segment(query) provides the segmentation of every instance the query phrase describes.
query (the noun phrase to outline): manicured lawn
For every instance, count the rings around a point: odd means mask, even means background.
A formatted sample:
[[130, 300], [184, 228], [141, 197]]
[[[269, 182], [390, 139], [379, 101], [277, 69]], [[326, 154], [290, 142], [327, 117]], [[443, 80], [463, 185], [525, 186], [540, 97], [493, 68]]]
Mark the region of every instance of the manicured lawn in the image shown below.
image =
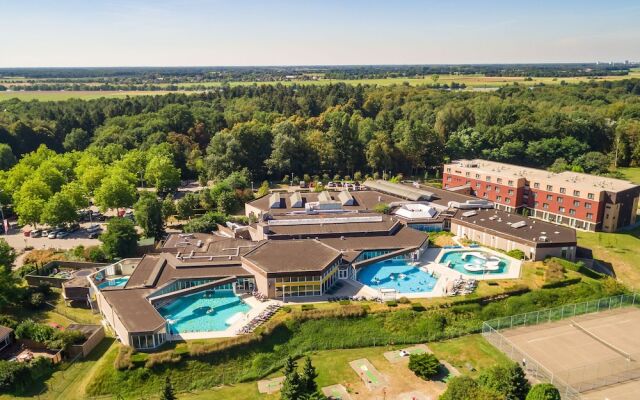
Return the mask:
[[613, 268], [617, 278], [630, 287], [636, 289], [640, 289], [640, 265], [637, 263], [640, 255], [640, 228], [631, 231], [615, 233], [591, 232], [577, 232], [578, 240], [578, 245], [592, 250], [594, 258], [598, 260], [602, 260], [605, 264], [610, 263]]

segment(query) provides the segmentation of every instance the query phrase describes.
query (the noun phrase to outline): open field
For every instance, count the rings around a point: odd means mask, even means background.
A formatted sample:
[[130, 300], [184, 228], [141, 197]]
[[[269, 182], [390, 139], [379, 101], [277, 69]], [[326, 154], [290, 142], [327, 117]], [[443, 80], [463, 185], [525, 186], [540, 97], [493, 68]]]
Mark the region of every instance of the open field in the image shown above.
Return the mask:
[[640, 249], [640, 227], [632, 230], [614, 233], [591, 232], [577, 231], [578, 245], [592, 250], [594, 259], [602, 261], [606, 264], [610, 264], [618, 279], [628, 286], [635, 289], [640, 288], [640, 267], [638, 264], [638, 249]]
[[12, 91], [0, 91], [0, 101], [16, 98], [25, 101], [35, 100], [46, 101], [57, 101], [66, 100], [74, 98], [85, 100], [90, 100], [104, 97], [109, 98], [123, 98], [129, 96], [152, 95], [161, 95], [171, 93], [168, 91], [22, 91], [18, 92]]
[[[640, 71], [632, 71], [629, 75], [621, 76], [605, 76], [596, 78], [588, 77], [536, 77], [532, 78], [520, 77], [492, 77], [479, 74], [440, 75], [436, 82], [431, 76], [407, 78], [342, 79], [299, 80], [275, 81], [264, 82], [238, 81], [227, 82], [231, 86], [254, 85], [270, 85], [274, 84], [291, 85], [326, 85], [339, 83], [386, 86], [408, 84], [412, 86], [440, 84], [445, 84], [449, 85], [454, 82], [465, 85], [469, 90], [495, 89], [515, 83], [530, 86], [538, 84], [553, 85], [559, 85], [562, 81], [571, 84], [595, 80], [606, 80], [613, 81], [640, 77]], [[120, 91], [30, 91], [19, 92], [13, 91], [0, 92], [0, 101], [15, 98], [27, 101], [31, 100], [54, 101], [76, 98], [88, 100], [104, 97], [111, 97], [120, 98], [128, 96], [147, 95], [163, 95], [172, 91], [138, 91], [124, 90]], [[186, 82], [174, 84], [166, 83], [153, 84], [159, 87], [167, 87], [172, 84], [184, 88], [202, 86], [214, 88], [221, 86], [223, 82]], [[178, 92], [188, 94], [196, 92], [187, 90], [182, 90]], [[51, 80], [42, 80], [43, 84], [49, 82], [56, 83]], [[17, 83], [14, 85], [23, 85], [26, 83]]]

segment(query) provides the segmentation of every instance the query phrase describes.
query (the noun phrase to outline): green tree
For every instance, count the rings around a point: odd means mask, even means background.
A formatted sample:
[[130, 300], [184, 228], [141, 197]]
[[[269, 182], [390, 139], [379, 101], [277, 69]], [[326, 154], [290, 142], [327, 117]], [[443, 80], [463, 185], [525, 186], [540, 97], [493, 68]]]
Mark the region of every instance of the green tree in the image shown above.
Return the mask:
[[303, 390], [300, 376], [297, 370], [297, 365], [293, 359], [289, 356], [286, 360], [284, 370], [285, 379], [282, 386], [281, 391], [281, 400], [299, 400], [304, 392]]
[[75, 150], [80, 151], [84, 149], [89, 146], [90, 142], [90, 138], [88, 133], [84, 129], [78, 128], [74, 128], [66, 135], [63, 144], [64, 150], [71, 151]]
[[6, 170], [10, 168], [16, 164], [17, 160], [10, 146], [4, 143], [0, 143], [0, 170]]
[[100, 208], [103, 211], [113, 208], [118, 209], [124, 207], [128, 207], [132, 206], [136, 199], [136, 189], [133, 184], [121, 176], [117, 175], [113, 175], [104, 179], [96, 191], [94, 197], [94, 201]]
[[306, 355], [305, 362], [303, 367], [303, 371], [300, 377], [300, 383], [301, 389], [304, 393], [309, 394], [317, 393], [318, 389], [317, 384], [315, 380], [318, 375], [315, 368], [312, 364], [310, 357]]
[[137, 223], [143, 230], [145, 237], [153, 237], [159, 239], [164, 232], [163, 225], [162, 204], [157, 198], [155, 194], [148, 192], [143, 192], [134, 206], [134, 215]]
[[419, 377], [425, 380], [431, 379], [439, 373], [440, 367], [440, 363], [438, 359], [433, 354], [429, 353], [425, 353], [421, 354], [411, 354], [409, 360], [408, 368], [412, 371]]
[[256, 193], [256, 196], [257, 198], [265, 196], [269, 194], [270, 187], [269, 182], [265, 180], [265, 182], [264, 180]]
[[521, 367], [516, 362], [502, 365], [495, 365], [483, 371], [478, 378], [478, 382], [483, 386], [505, 396], [505, 400], [524, 400], [531, 387]]
[[163, 220], [167, 220], [170, 216], [173, 216], [177, 214], [176, 204], [172, 195], [170, 194], [165, 197], [165, 198], [162, 203], [162, 212]]
[[127, 218], [112, 218], [107, 225], [107, 231], [100, 235], [100, 240], [102, 241], [105, 254], [111, 259], [119, 257], [122, 258], [134, 256], [137, 248], [137, 242], [139, 238], [133, 222]]
[[166, 193], [176, 190], [180, 183], [180, 170], [174, 166], [173, 162], [169, 157], [163, 156], [156, 156], [150, 160], [146, 168], [145, 175], [146, 181], [152, 185], [160, 193]]
[[17, 256], [14, 249], [7, 242], [4, 238], [0, 238], [0, 265], [5, 266], [11, 268]]
[[162, 392], [160, 398], [162, 400], [177, 400], [177, 398], [174, 392], [173, 386], [171, 380], [169, 376], [168, 375], [165, 379], [165, 384]]
[[448, 381], [447, 388], [445, 392], [439, 397], [439, 400], [504, 400], [504, 396], [501, 396], [491, 391], [480, 386], [473, 378], [464, 375], [455, 377], [454, 377]]
[[178, 201], [176, 205], [177, 215], [182, 219], [188, 219], [195, 215], [195, 211], [199, 206], [198, 196], [193, 193], [189, 192], [183, 198]]
[[526, 400], [561, 400], [560, 394], [558, 390], [554, 385], [547, 383], [543, 383], [534, 385], [526, 396]]
[[65, 223], [70, 223], [78, 220], [78, 215], [76, 209], [68, 196], [61, 192], [58, 192], [46, 202], [41, 215], [41, 222], [50, 226], [56, 226]]

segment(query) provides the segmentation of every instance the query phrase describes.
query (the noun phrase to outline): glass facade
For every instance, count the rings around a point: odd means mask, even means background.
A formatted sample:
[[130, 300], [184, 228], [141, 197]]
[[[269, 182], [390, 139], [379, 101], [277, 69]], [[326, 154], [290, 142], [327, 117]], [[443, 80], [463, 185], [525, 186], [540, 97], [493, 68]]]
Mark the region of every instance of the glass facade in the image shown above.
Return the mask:
[[408, 226], [414, 229], [424, 232], [438, 232], [443, 230], [443, 226], [440, 224], [409, 224]]
[[154, 333], [152, 334], [131, 334], [131, 344], [133, 348], [140, 349], [153, 349], [163, 344], [166, 340], [166, 333]]
[[320, 296], [327, 290], [334, 285], [338, 278], [338, 269], [339, 261], [328, 267], [322, 275], [300, 276], [279, 277], [275, 279], [275, 286], [276, 298], [296, 297], [305, 296]]
[[357, 262], [362, 261], [381, 256], [387, 254], [391, 252], [391, 250], [366, 250], [368, 251], [364, 251], [352, 262]]

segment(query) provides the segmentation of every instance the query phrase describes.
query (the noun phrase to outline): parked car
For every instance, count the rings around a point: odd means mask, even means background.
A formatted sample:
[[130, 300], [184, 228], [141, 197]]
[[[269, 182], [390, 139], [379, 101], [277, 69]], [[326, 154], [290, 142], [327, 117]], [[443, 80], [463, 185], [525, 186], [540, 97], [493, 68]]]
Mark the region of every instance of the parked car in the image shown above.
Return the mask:
[[96, 230], [98, 231], [92, 231], [88, 236], [89, 239], [97, 239], [100, 235], [101, 234], [101, 230]]
[[57, 235], [60, 231], [58, 230], [54, 230], [50, 231], [47, 237], [50, 239], [55, 239]]
[[326, 186], [328, 187], [326, 188], [335, 188], [336, 186], [337, 185], [333, 182], [331, 181], [329, 182], [328, 182]]
[[57, 239], [62, 239], [66, 238], [69, 234], [69, 232], [63, 230], [63, 231], [58, 232], [56, 236]]
[[80, 225], [78, 223], [74, 223], [69, 226], [68, 231], [70, 233], [77, 231], [79, 228], [80, 230]]
[[30, 234], [30, 237], [34, 238], [38, 238], [41, 237], [43, 232], [40, 230], [32, 230]]
[[44, 229], [41, 232], [41, 237], [48, 237], [49, 233], [49, 231]]
[[87, 232], [89, 232], [89, 233], [97, 231], [101, 229], [100, 225], [96, 224], [93, 224], [86, 228]]

